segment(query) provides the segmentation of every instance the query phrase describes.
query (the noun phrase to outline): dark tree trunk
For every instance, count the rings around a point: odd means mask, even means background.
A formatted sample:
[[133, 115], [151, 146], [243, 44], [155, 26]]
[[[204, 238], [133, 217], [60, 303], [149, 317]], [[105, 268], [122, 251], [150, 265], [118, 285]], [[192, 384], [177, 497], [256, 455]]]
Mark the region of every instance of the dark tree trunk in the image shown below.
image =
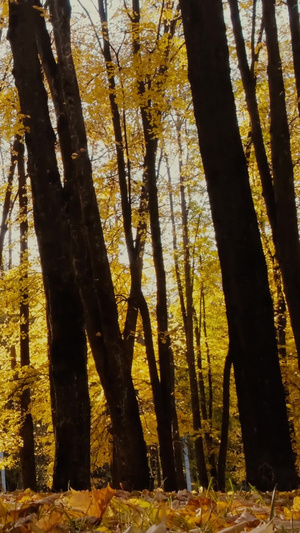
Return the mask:
[[11, 210], [12, 200], [11, 202], [12, 194], [12, 189], [13, 179], [17, 162], [17, 150], [20, 138], [16, 137], [13, 144], [11, 148], [11, 161], [7, 179], [7, 183], [2, 212], [0, 231], [0, 273], [2, 273], [4, 268], [3, 261], [3, 254], [5, 237], [8, 229], [8, 220], [9, 214]]
[[[138, 306], [137, 304], [138, 296], [141, 290], [141, 282], [143, 259], [143, 255], [147, 224], [144, 216], [140, 216], [135, 241], [133, 237], [132, 214], [131, 204], [130, 165], [126, 165], [125, 158], [125, 145], [127, 138], [125, 134], [123, 139], [121, 117], [117, 100], [115, 76], [112, 66], [113, 64], [110, 45], [107, 12], [104, 0], [98, 0], [98, 9], [101, 22], [103, 39], [103, 55], [105, 60], [109, 92], [109, 98], [115, 139], [115, 143], [121, 199], [123, 218], [123, 222], [126, 245], [128, 254], [131, 277], [131, 287], [123, 336], [128, 360], [132, 362], [133, 357], [135, 333], [138, 314]], [[148, 205], [147, 196], [145, 193], [145, 187], [142, 187], [140, 205], [142, 210], [148, 213]]]
[[213, 449], [212, 427], [213, 417], [213, 391], [212, 370], [210, 350], [209, 348], [207, 330], [206, 313], [205, 296], [205, 292], [203, 286], [201, 288], [201, 293], [200, 297], [202, 301], [202, 315], [203, 329], [206, 352], [207, 363], [208, 373], [208, 411], [204, 420], [208, 421], [210, 429], [208, 431], [205, 435], [208, 452], [208, 457], [211, 470], [211, 476], [216, 480], [217, 476], [217, 472], [215, 456]]
[[247, 166], [239, 133], [229, 68], [229, 58], [222, 4], [221, 0], [212, 0], [200, 3], [196, 0], [180, 0], [188, 55], [188, 65], [201, 152], [206, 176], [221, 267], [229, 330], [230, 350], [234, 368], [246, 464], [247, 480], [259, 489], [271, 491], [276, 483], [283, 490], [296, 486], [298, 481], [290, 439], [288, 422], [277, 351], [272, 302], [269, 290], [266, 265], [250, 190]]
[[125, 324], [123, 335], [126, 349], [126, 355], [131, 364], [133, 356], [134, 342], [134, 333], [136, 328], [138, 308], [141, 312], [145, 337], [146, 350], [156, 415], [160, 454], [163, 477], [168, 488], [168, 480], [172, 479], [174, 465], [172, 465], [173, 450], [172, 443], [172, 434], [166, 419], [164, 403], [161, 394], [161, 385], [158, 375], [154, 351], [151, 324], [147, 304], [143, 296], [141, 287], [142, 275], [143, 255], [147, 224], [145, 215], [148, 211], [148, 196], [145, 185], [146, 173], [144, 173], [144, 181], [141, 192], [139, 219], [135, 242], [133, 239], [130, 188], [130, 174], [126, 170], [123, 139], [120, 114], [116, 96], [116, 85], [112, 67], [112, 59], [110, 48], [107, 14], [103, 0], [98, 0], [99, 15], [101, 20], [103, 37], [103, 53], [106, 64], [109, 91], [109, 95], [115, 139], [122, 207], [124, 230], [131, 275], [131, 287]]
[[73, 272], [70, 247], [70, 236], [66, 218], [61, 184], [55, 156], [55, 136], [50, 122], [47, 104], [47, 95], [43, 84], [35, 39], [35, 26], [34, 21], [36, 12], [31, 2], [21, 0], [17, 3], [10, 1], [9, 37], [14, 57], [14, 74], [19, 95], [21, 110], [24, 116], [26, 142], [28, 154], [28, 166], [32, 189], [34, 220], [41, 259], [46, 299], [49, 341], [49, 364], [52, 398], [52, 410], [55, 441], [55, 458], [53, 482], [53, 490], [66, 490], [70, 484], [75, 489], [85, 489], [90, 487], [90, 415], [86, 361], [86, 343], [82, 308]]
[[[21, 367], [28, 367], [30, 363], [29, 324], [29, 302], [28, 279], [28, 207], [26, 178], [24, 162], [24, 146], [19, 138], [16, 148], [18, 154], [19, 202], [20, 230], [20, 268], [21, 272], [20, 277], [20, 357]], [[29, 386], [25, 382], [21, 395], [21, 413], [22, 419], [20, 433], [23, 442], [20, 454], [23, 488], [30, 488], [35, 491], [37, 490], [34, 445], [34, 432], [32, 415], [30, 411], [30, 405], [31, 395]]]
[[225, 360], [224, 370], [223, 377], [223, 401], [222, 418], [221, 433], [219, 453], [218, 460], [218, 477], [217, 475], [218, 490], [225, 492], [226, 489], [225, 484], [226, 462], [228, 444], [228, 440], [230, 413], [230, 377], [232, 361], [229, 353], [228, 353]]
[[[150, 315], [147, 303], [141, 292], [138, 302], [139, 307], [143, 323], [143, 327], [145, 338], [145, 342], [148, 365], [155, 410], [157, 422], [157, 428], [159, 443], [159, 448], [162, 470], [163, 479], [168, 480], [174, 468], [173, 454], [174, 452], [172, 434], [169, 426], [162, 395], [161, 386], [158, 373], [153, 342], [153, 338]], [[164, 482], [164, 485], [168, 487], [168, 483]]]
[[[276, 211], [275, 200], [272, 177], [264, 144], [263, 136], [256, 94], [256, 81], [253, 69], [249, 67], [246, 50], [239, 13], [238, 0], [229, 0], [233, 30], [235, 38], [239, 67], [245, 93], [247, 106], [249, 114], [251, 126], [251, 142], [253, 142], [258, 167], [262, 184], [263, 196], [265, 200], [268, 216], [272, 229], [275, 241], [276, 239]], [[258, 57], [254, 56], [252, 60], [253, 66]], [[252, 47], [254, 49], [254, 42]]]
[[[161, 394], [165, 411], [165, 422], [170, 433], [173, 437], [174, 447], [179, 441], [177, 415], [175, 403], [174, 362], [171, 341], [168, 331], [168, 322], [166, 280], [162, 248], [159, 216], [158, 195], [156, 179], [156, 160], [158, 140], [153, 127], [151, 112], [151, 101], [147, 100], [148, 106], [143, 103], [140, 106], [145, 144], [144, 169], [146, 186], [148, 195], [153, 258], [156, 276], [157, 296], [156, 314], [158, 333], [158, 346], [160, 373]], [[166, 490], [177, 490], [178, 482], [183, 483], [183, 467], [181, 455], [174, 450], [173, 457], [169, 457], [168, 463], [169, 467], [173, 459], [173, 464], [164, 483]], [[132, 0], [133, 49], [135, 56], [139, 60], [140, 48], [139, 35], [140, 7], [139, 0]], [[142, 99], [141, 102], [145, 99], [145, 85], [142, 77], [138, 76], [137, 80], [138, 92]], [[161, 65], [161, 75], [167, 68], [166, 62]]]
[[294, 185], [293, 164], [291, 154], [289, 128], [285, 100], [285, 93], [278, 40], [277, 31], [274, 0], [262, 0], [268, 55], [268, 70], [270, 101], [271, 123], [270, 130], [273, 173], [277, 223], [277, 239], [278, 245], [277, 249], [279, 262], [281, 268], [286, 298], [298, 355], [298, 365], [300, 369], [300, 317], [299, 313], [300, 291], [300, 247], [297, 214]]
[[296, 87], [297, 91], [298, 103], [298, 111], [300, 116], [300, 34], [299, 13], [298, 0], [287, 0], [288, 9], [292, 42], [292, 48], [294, 67]]
[[54, 0], [49, 2], [58, 59], [59, 92], [61, 89], [64, 105], [64, 117], [66, 124], [60, 142], [65, 162], [65, 191], [68, 213], [71, 230], [75, 270], [84, 308], [87, 330], [97, 369], [103, 386], [110, 411], [114, 441], [114, 483], [117, 487], [121, 483], [130, 488], [142, 489], [148, 486], [149, 474], [145, 445], [139, 413], [137, 400], [131, 376], [131, 369], [126, 358], [125, 346], [119, 329], [117, 308], [95, 191], [93, 185], [91, 164], [88, 156], [86, 135], [77, 80], [72, 55], [70, 36], [70, 18], [71, 10], [68, 0], [58, 2]]
[[[285, 104], [285, 96], [276, 28], [275, 9], [273, 0], [264, 3], [264, 24], [267, 38], [269, 61], [268, 73], [269, 78], [271, 109], [271, 142], [274, 185], [269, 167], [263, 139], [255, 90], [256, 80], [248, 65], [237, 0], [229, 1], [240, 69], [246, 96], [247, 105], [251, 121], [252, 137], [262, 184], [263, 191], [277, 255], [282, 272], [285, 292], [298, 354], [298, 360], [300, 366], [300, 319], [297, 310], [300, 299], [300, 251], [293, 177], [293, 166], [291, 157], [289, 133]], [[290, 19], [294, 35], [293, 51], [297, 50], [297, 40], [296, 23], [294, 18], [296, 9], [289, 6]], [[296, 57], [295, 72], [299, 59]], [[297, 23], [299, 29], [299, 19]]]
[[[195, 432], [199, 434], [195, 440], [195, 453], [199, 478], [200, 484], [206, 488], [208, 485], [208, 478], [205, 459], [202, 431], [202, 426], [199, 395], [195, 361], [194, 338], [194, 326], [193, 319], [194, 315], [193, 292], [190, 257], [190, 246], [188, 230], [188, 218], [185, 193], [185, 186], [182, 171], [182, 161], [180, 152], [180, 186], [181, 208], [183, 252], [184, 262], [185, 305], [186, 313], [185, 327], [186, 343], [186, 356], [187, 360], [191, 395], [191, 402], [193, 422], [193, 428]], [[179, 145], [181, 148], [180, 132], [178, 132], [179, 138]]]

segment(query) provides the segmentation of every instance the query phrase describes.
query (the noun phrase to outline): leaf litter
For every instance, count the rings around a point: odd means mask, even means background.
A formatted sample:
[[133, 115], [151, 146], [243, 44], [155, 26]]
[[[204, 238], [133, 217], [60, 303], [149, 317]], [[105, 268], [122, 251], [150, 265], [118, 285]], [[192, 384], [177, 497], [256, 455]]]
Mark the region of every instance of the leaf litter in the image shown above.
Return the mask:
[[300, 533], [300, 491], [264, 493], [260, 493], [254, 490], [248, 492], [242, 491], [223, 493], [207, 490], [200, 492], [191, 492], [184, 490], [174, 493], [165, 493], [161, 488], [151, 492], [147, 491], [130, 493], [123, 490], [114, 490], [109, 485], [105, 488], [88, 491], [78, 491], [71, 489], [67, 492], [58, 494], [39, 494], [28, 490], [0, 494], [0, 533], [39, 533], [46, 532], [69, 533], [86, 532], [119, 533], [174, 533], [178, 532], [197, 533], [239, 533], [243, 532], [260, 533]]

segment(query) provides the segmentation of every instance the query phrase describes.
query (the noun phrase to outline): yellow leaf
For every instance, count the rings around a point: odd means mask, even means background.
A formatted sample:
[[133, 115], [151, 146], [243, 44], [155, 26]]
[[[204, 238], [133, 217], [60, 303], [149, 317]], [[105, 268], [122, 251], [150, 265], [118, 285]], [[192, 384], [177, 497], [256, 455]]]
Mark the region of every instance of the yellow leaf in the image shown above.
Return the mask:
[[62, 514], [61, 512], [57, 510], [53, 510], [53, 512], [45, 514], [37, 521], [35, 525], [43, 532], [47, 532], [51, 531], [55, 527], [62, 521]]

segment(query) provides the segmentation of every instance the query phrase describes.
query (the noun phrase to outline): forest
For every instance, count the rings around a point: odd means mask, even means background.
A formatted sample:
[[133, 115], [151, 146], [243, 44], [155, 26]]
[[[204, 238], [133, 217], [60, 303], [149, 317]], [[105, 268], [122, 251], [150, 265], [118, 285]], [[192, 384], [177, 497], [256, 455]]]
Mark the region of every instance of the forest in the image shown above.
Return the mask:
[[0, 463], [2, 491], [21, 489], [65, 491], [70, 487], [78, 491], [107, 486], [132, 491], [161, 487], [166, 491], [212, 487], [220, 491], [248, 485], [262, 491], [297, 489], [299, 483], [300, 455], [300, 248], [298, 222], [300, 191], [300, 29], [298, 0], [45, 0], [0, 0], [0, 161]]

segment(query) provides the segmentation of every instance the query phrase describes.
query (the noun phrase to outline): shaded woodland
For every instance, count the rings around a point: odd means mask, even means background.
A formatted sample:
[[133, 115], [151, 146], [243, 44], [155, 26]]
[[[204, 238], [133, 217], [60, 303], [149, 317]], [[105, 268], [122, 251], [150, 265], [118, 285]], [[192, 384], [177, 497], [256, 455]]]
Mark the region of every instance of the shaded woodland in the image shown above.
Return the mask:
[[297, 488], [300, 453], [299, 399], [300, 389], [300, 247], [298, 229], [299, 184], [300, 34], [298, 1], [179, 0], [111, 2], [103, 0], [94, 3], [64, 0], [0, 1], [2, 63], [0, 69], [1, 158], [0, 297], [0, 442], [2, 481], [12, 488], [88, 489], [110, 481], [112, 487], [141, 490], [162, 485], [166, 491], [203, 486], [224, 490], [231, 484], [246, 482], [260, 490], [288, 490]]

